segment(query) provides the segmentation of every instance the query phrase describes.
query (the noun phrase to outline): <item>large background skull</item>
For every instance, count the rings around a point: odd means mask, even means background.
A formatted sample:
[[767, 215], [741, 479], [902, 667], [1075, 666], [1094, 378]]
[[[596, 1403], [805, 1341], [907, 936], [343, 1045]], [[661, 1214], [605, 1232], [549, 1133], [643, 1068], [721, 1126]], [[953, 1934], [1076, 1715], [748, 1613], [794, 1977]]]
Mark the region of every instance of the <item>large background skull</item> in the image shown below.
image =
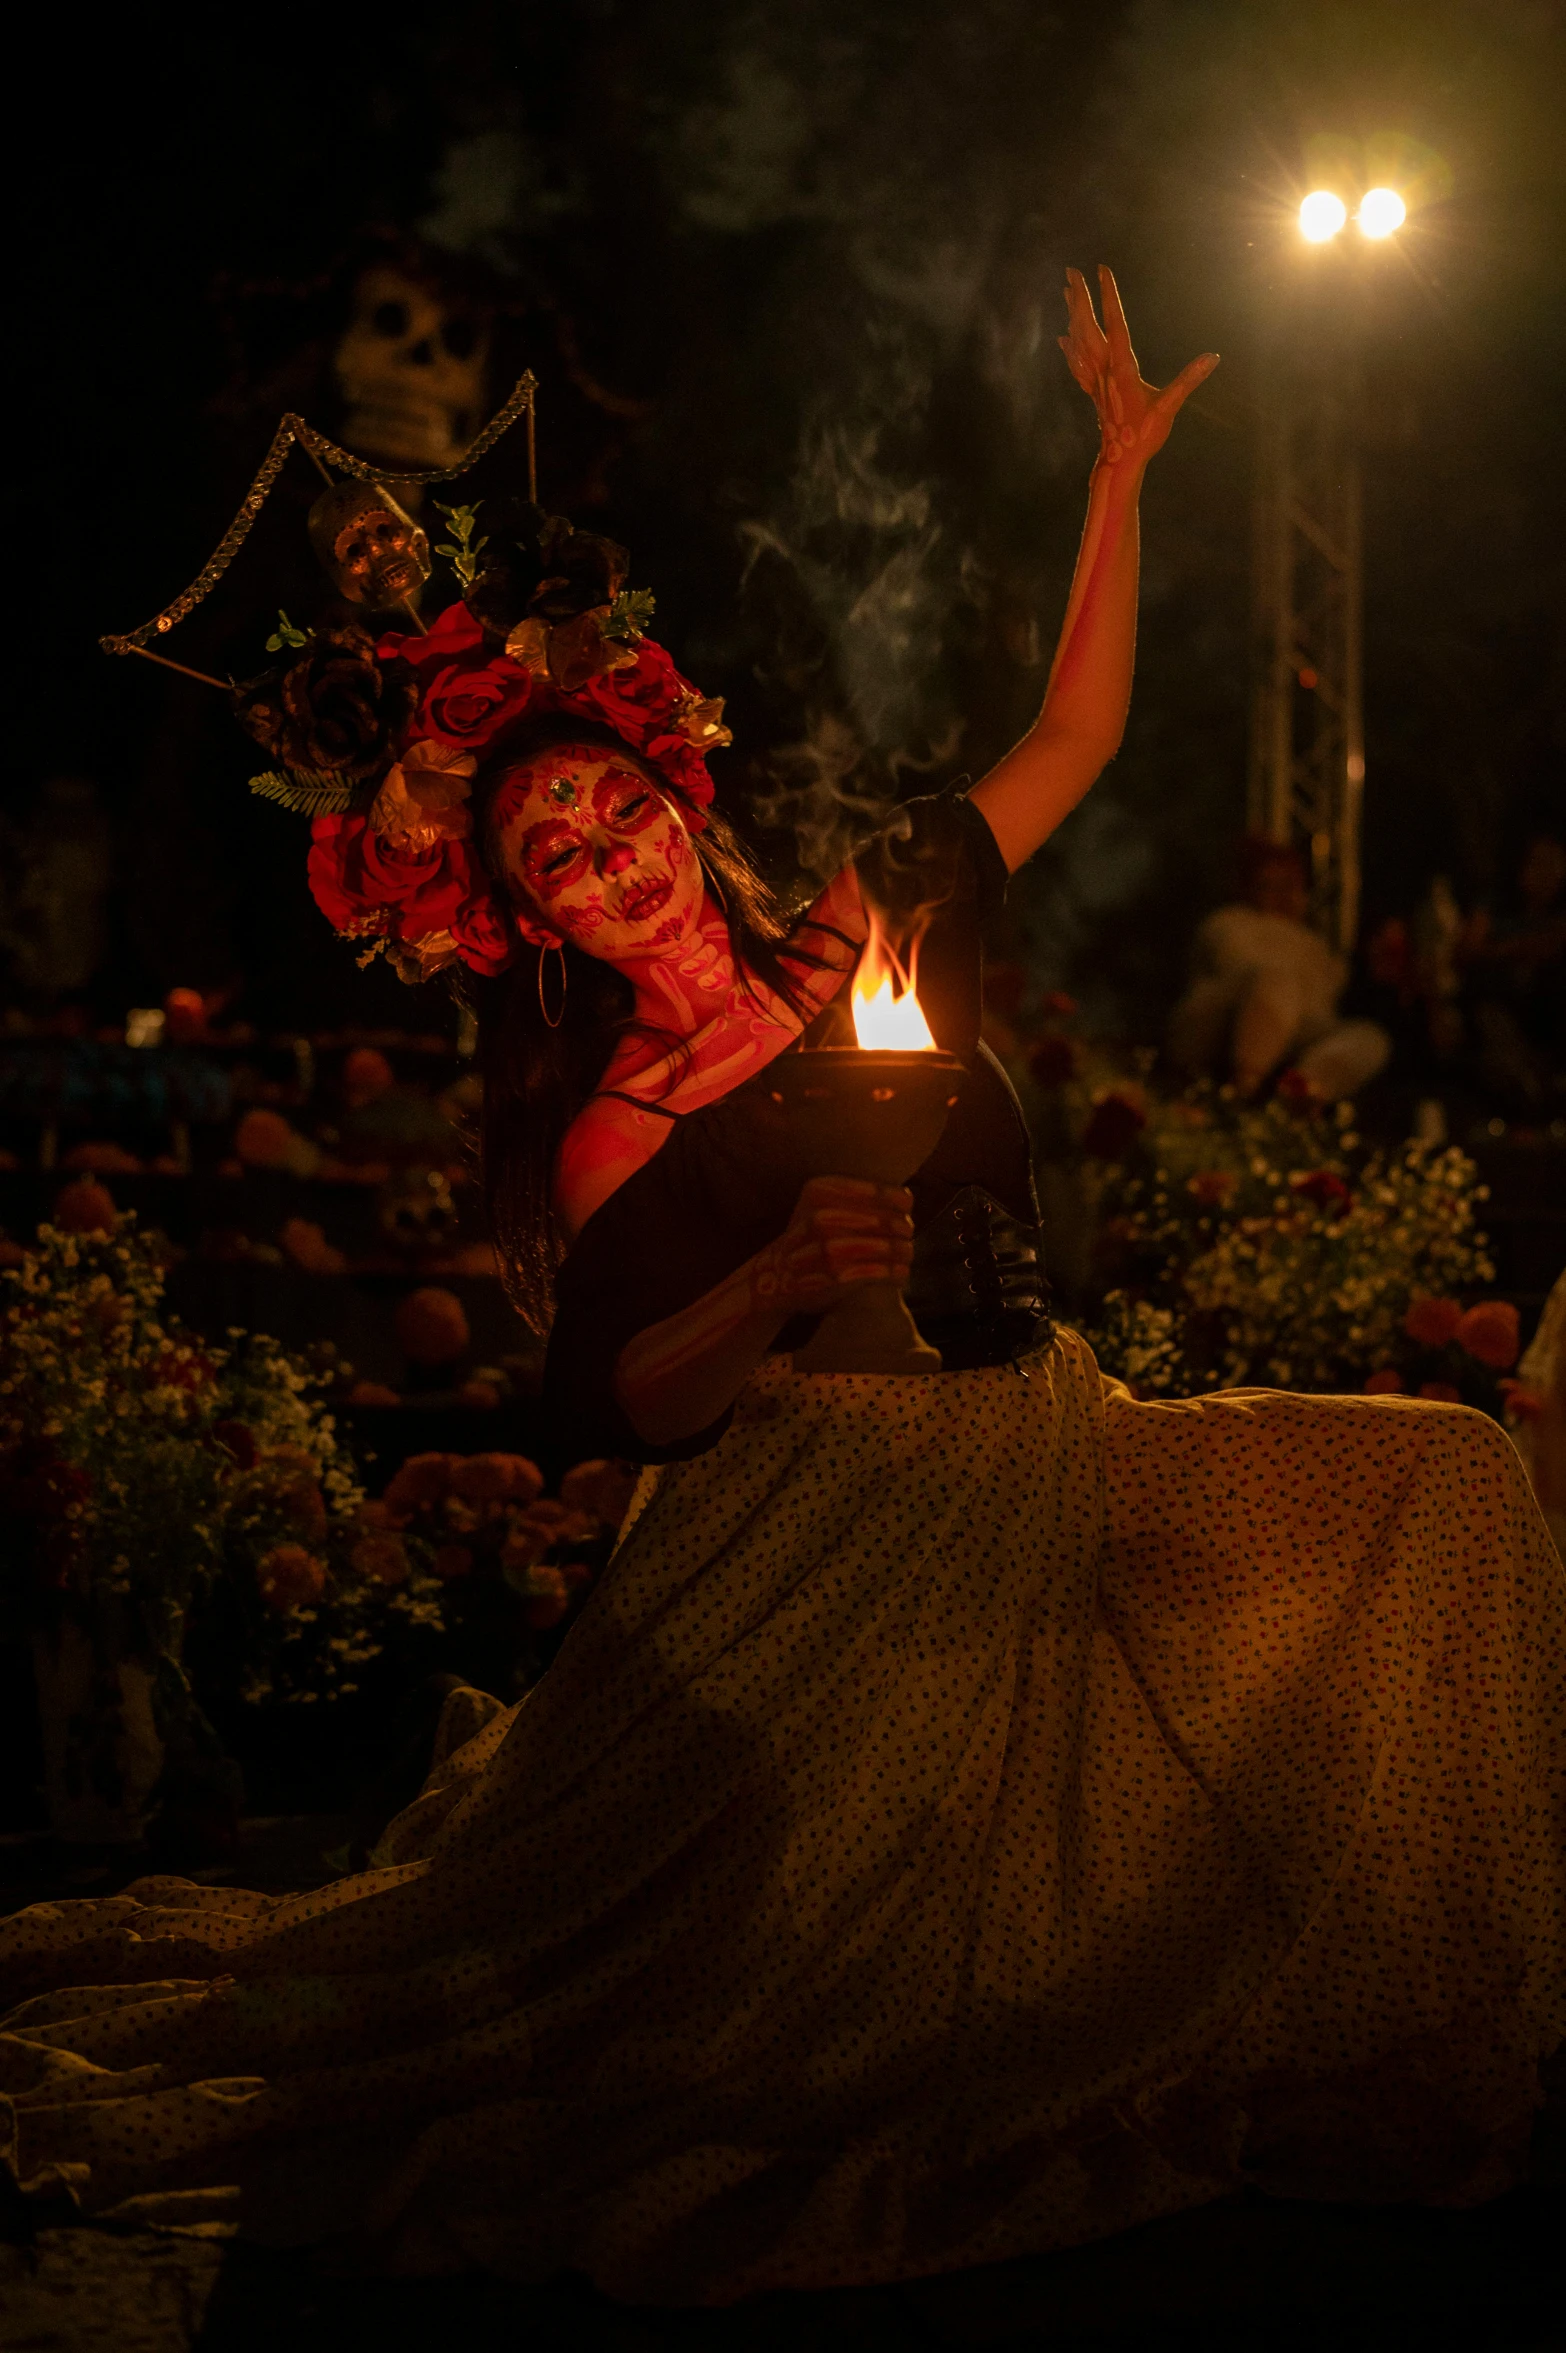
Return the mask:
[[427, 287], [394, 266], [378, 264], [365, 270], [355, 286], [351, 319], [335, 354], [334, 365], [345, 406], [344, 438], [348, 445], [368, 456], [417, 468], [448, 466], [458, 461], [487, 416], [489, 330], [481, 319], [442, 300]]

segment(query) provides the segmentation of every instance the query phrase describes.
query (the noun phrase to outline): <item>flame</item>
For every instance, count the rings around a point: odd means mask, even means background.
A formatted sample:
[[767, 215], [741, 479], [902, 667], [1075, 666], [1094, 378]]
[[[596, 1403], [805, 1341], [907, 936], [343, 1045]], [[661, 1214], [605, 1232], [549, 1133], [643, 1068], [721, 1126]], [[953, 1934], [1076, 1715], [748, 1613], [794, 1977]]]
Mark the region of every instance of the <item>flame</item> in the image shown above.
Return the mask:
[[[889, 1051], [935, 1050], [936, 1043], [919, 1004], [914, 984], [915, 970], [905, 971], [872, 915], [870, 932], [852, 989], [851, 1002], [858, 1045], [865, 1049]], [[894, 995], [894, 982], [900, 984]]]

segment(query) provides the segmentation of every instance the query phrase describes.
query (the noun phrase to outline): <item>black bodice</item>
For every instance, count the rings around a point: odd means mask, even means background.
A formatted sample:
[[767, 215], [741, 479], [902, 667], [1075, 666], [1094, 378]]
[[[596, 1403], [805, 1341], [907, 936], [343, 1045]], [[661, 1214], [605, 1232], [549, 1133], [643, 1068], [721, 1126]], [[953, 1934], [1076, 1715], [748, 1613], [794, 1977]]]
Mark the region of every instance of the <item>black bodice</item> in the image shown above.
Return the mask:
[[[983, 1001], [979, 925], [1004, 894], [1005, 870], [988, 825], [966, 799], [944, 796], [908, 804], [855, 860], [865, 898], [902, 934], [921, 909], [928, 917], [917, 969], [920, 1000], [939, 1046], [962, 1056], [967, 1071], [941, 1143], [911, 1181], [916, 1239], [908, 1302], [921, 1331], [952, 1370], [1011, 1361], [1048, 1336], [1047, 1296], [1038, 1257], [1037, 1214], [1027, 1133], [1015, 1092], [978, 1034]], [[612, 1366], [631, 1337], [700, 1298], [785, 1229], [809, 1170], [780, 1152], [763, 1071], [716, 1102], [671, 1119], [668, 1140], [587, 1221], [557, 1276], [557, 1311], [546, 1360], [545, 1397], [561, 1440], [579, 1452], [649, 1460], [687, 1459], [717, 1443], [730, 1416], [676, 1444], [653, 1447], [637, 1435], [613, 1398]], [[852, 1041], [846, 985], [790, 1052]], [[798, 1318], [778, 1336], [777, 1348], [802, 1346], [818, 1319]]]

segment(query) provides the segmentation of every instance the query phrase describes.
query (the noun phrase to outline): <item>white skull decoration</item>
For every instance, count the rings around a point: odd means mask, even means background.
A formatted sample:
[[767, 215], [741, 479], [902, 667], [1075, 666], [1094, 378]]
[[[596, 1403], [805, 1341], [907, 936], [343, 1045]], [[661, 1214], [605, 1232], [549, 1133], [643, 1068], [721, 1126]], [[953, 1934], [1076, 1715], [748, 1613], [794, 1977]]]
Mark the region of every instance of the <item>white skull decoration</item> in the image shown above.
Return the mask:
[[333, 362], [347, 411], [343, 431], [348, 445], [370, 457], [420, 468], [456, 464], [485, 421], [489, 330], [478, 318], [448, 306], [432, 290], [393, 266], [380, 263], [364, 271], [355, 288], [351, 320]]

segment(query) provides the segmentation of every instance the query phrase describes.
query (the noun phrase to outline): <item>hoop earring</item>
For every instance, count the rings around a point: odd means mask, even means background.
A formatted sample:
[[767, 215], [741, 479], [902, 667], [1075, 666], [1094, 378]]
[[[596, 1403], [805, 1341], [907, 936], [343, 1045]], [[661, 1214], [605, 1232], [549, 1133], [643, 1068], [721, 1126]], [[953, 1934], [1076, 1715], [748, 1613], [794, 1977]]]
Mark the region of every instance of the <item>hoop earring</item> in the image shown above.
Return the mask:
[[[565, 1011], [569, 977], [562, 946], [557, 944], [551, 951], [540, 944], [538, 968], [538, 998], [541, 1015], [547, 1026], [554, 1030], [559, 1027]], [[550, 952], [557, 954], [560, 960], [560, 999], [558, 1011], [552, 1017], [547, 1010], [544, 979], [545, 955]]]

